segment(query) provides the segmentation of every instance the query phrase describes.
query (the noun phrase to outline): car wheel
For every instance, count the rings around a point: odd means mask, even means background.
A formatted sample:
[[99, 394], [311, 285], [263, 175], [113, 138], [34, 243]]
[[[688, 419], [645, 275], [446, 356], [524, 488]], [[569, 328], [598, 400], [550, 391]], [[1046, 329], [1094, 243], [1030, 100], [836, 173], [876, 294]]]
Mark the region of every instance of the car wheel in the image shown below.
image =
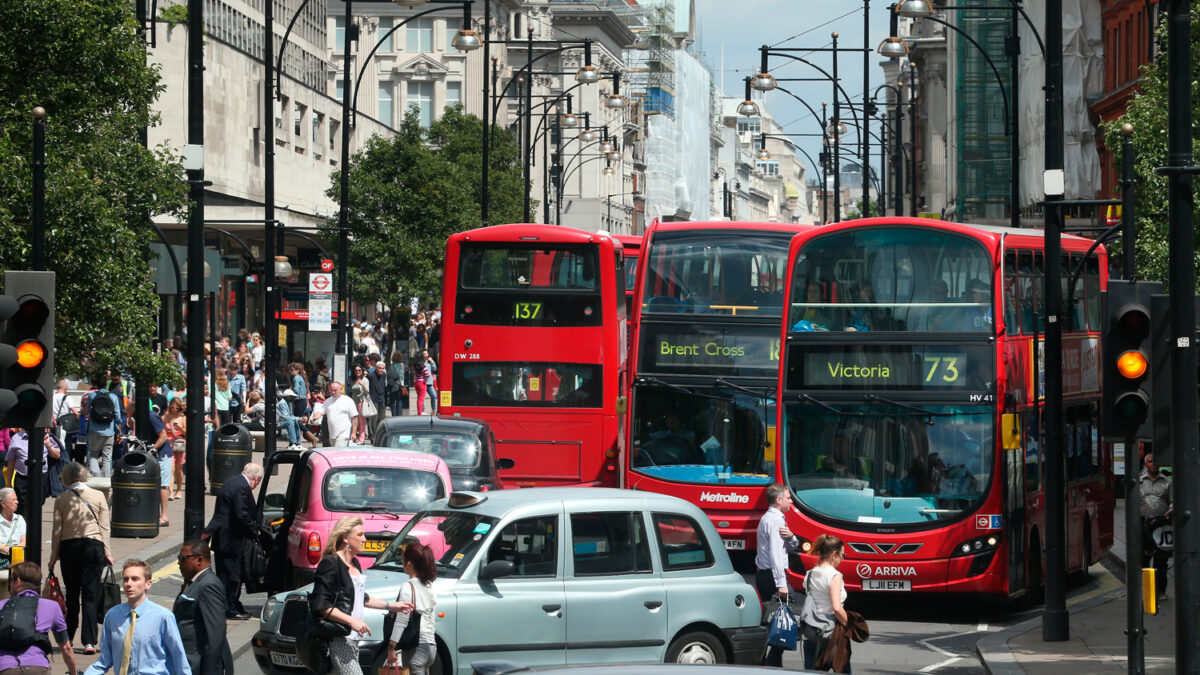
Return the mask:
[[666, 663], [689, 664], [719, 664], [726, 663], [725, 651], [719, 640], [710, 633], [697, 631], [685, 634], [675, 639], [667, 650]]

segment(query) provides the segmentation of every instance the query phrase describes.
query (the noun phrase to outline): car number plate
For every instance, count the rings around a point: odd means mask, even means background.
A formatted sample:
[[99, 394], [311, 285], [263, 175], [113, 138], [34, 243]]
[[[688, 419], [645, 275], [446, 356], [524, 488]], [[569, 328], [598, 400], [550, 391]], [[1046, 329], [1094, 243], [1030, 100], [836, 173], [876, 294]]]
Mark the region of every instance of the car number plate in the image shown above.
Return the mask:
[[746, 544], [744, 540], [723, 539], [725, 549], [730, 550], [745, 550]]
[[911, 591], [911, 582], [907, 580], [883, 579], [868, 579], [862, 581], [862, 590], [867, 591]]
[[368, 539], [363, 542], [363, 552], [378, 553], [384, 551], [390, 542], [389, 540]]
[[275, 665], [302, 668], [305, 667], [297, 655], [292, 653], [284, 653], [272, 651], [270, 654], [271, 662]]

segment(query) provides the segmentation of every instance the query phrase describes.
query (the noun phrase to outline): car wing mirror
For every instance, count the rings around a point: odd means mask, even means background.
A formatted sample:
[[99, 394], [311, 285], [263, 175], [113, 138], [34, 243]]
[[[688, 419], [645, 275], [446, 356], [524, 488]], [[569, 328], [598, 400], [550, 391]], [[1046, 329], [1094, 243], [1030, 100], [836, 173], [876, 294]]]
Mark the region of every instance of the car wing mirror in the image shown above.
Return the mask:
[[515, 568], [512, 562], [507, 560], [496, 560], [488, 563], [480, 570], [478, 577], [482, 580], [488, 580], [503, 577], [510, 576], [514, 573]]
[[497, 462], [498, 469], [503, 470], [507, 470], [511, 469], [515, 467], [515, 461], [511, 458], [500, 458]]

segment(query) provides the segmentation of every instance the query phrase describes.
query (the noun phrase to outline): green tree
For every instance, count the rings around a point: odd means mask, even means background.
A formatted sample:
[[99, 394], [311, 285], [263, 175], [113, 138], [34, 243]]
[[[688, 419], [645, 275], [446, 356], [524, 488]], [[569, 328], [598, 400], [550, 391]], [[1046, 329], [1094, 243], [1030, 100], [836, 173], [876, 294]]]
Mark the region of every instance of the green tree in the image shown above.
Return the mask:
[[181, 382], [179, 369], [146, 346], [154, 335], [159, 303], [145, 257], [145, 243], [155, 238], [146, 214], [181, 214], [187, 198], [181, 166], [164, 148], [144, 149], [139, 142], [139, 130], [159, 121], [151, 106], [163, 88], [158, 67], [147, 65], [143, 42], [129, 0], [4, 0], [0, 10], [0, 99], [6, 103], [0, 109], [0, 268], [27, 269], [30, 264], [32, 184], [32, 110], [39, 105], [47, 110], [45, 249], [47, 268], [57, 272], [56, 366], [60, 374], [78, 375], [93, 368], [112, 368], [140, 377]]
[[862, 215], [863, 211], [863, 199], [861, 198], [855, 201], [854, 205], [849, 208], [846, 215], [846, 219], [854, 219], [868, 217], [875, 217], [879, 215], [877, 202], [868, 200], [866, 203], [867, 207], [867, 215]]
[[[1113, 150], [1118, 172], [1121, 165], [1122, 136], [1121, 127], [1127, 122], [1135, 127], [1132, 138], [1135, 155], [1135, 171], [1138, 182], [1135, 188], [1135, 200], [1137, 221], [1136, 262], [1139, 279], [1168, 281], [1168, 201], [1166, 176], [1157, 173], [1155, 168], [1167, 165], [1167, 56], [1165, 50], [1159, 53], [1158, 62], [1143, 67], [1138, 93], [1130, 100], [1126, 113], [1121, 119], [1102, 125], [1106, 146]], [[1193, 143], [1200, 148], [1200, 124], [1198, 119], [1200, 99], [1200, 5], [1193, 4], [1191, 8], [1191, 82], [1193, 105]], [[1164, 21], [1157, 34], [1157, 43], [1166, 48], [1166, 26]], [[1110, 259], [1119, 256], [1122, 243], [1117, 238], [1110, 248]], [[1193, 251], [1193, 260], [1200, 269], [1200, 257]]]
[[[361, 302], [381, 302], [390, 308], [407, 304], [407, 297], [437, 298], [440, 294], [440, 280], [446, 240], [451, 234], [480, 227], [482, 120], [455, 107], [449, 109], [426, 130], [421, 127], [414, 108], [408, 113], [392, 138], [373, 137], [350, 159], [349, 196], [350, 261], [349, 276], [352, 297]], [[510, 131], [496, 128], [491, 153], [489, 220], [494, 223], [516, 222], [521, 216], [523, 183], [515, 138]], [[333, 200], [340, 200], [339, 174], [334, 172], [328, 194]]]

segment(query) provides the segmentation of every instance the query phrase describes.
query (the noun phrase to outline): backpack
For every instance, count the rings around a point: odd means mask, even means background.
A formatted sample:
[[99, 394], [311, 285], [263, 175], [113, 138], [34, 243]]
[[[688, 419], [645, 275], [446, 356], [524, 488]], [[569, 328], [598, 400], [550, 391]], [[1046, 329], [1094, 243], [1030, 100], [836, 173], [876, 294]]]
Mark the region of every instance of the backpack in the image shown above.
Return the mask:
[[38, 608], [38, 596], [19, 595], [10, 599], [0, 610], [0, 649], [9, 652], [21, 653], [35, 644], [49, 654], [50, 646], [48, 635], [44, 632], [36, 632], [35, 625]]
[[98, 390], [93, 394], [89, 404], [89, 421], [102, 425], [106, 425], [112, 423], [116, 417], [116, 408], [111, 395], [107, 392], [103, 390]]

